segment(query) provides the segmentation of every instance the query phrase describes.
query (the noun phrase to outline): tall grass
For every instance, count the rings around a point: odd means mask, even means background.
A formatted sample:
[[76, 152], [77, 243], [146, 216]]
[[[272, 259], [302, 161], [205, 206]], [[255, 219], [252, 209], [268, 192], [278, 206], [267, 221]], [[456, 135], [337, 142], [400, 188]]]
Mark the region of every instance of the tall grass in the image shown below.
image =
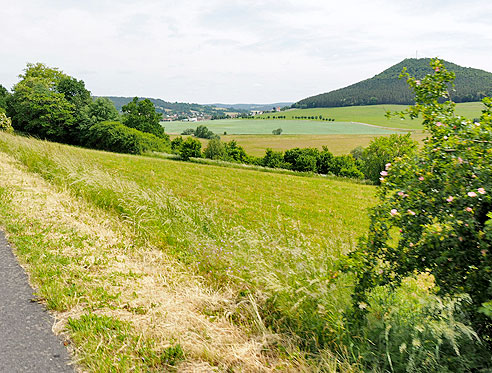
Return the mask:
[[[115, 214], [133, 229], [137, 239], [172, 253], [215, 286], [234, 286], [237, 292], [237, 303], [230, 317], [241, 323], [246, 323], [259, 331], [270, 329], [287, 333], [305, 350], [316, 352], [339, 344], [344, 333], [343, 312], [350, 304], [352, 281], [350, 275], [337, 273], [336, 265], [340, 255], [352, 249], [358, 237], [367, 229], [368, 221], [363, 211], [374, 202], [374, 187], [347, 182], [259, 172], [92, 151], [8, 135], [0, 134], [0, 150], [11, 155], [55, 185], [66, 189]], [[217, 308], [207, 310], [211, 315], [222, 310]]]

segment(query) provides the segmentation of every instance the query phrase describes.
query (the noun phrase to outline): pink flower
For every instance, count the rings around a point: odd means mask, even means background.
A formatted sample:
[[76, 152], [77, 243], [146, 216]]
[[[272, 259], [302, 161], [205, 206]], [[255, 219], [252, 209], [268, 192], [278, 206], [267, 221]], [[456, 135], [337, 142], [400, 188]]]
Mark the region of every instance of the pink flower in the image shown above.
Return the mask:
[[477, 193], [476, 193], [472, 191], [470, 192], [469, 192], [466, 194], [470, 197], [477, 197]]
[[421, 175], [418, 179], [419, 181], [423, 181], [424, 179], [423, 175], [422, 177]]
[[465, 211], [466, 210], [467, 212], [471, 212], [474, 210], [470, 207], [466, 207]]
[[460, 157], [458, 157], [458, 162], [459, 164], [463, 164], [463, 159]]
[[387, 170], [391, 167], [391, 163], [387, 163], [385, 166], [386, 171]]
[[417, 214], [413, 211], [409, 209], [406, 211], [411, 215], [413, 216]]
[[416, 80], [415, 83], [418, 87], [421, 83], [421, 81], [420, 80]]
[[398, 210], [396, 209], [391, 209], [390, 213], [393, 217], [394, 216], [398, 214]]
[[444, 125], [440, 122], [437, 122], [436, 125], [438, 127], [442, 126]]
[[439, 72], [440, 70], [439, 66], [438, 65], [435, 69], [435, 72]]
[[409, 245], [411, 247], [415, 246], [414, 245], [414, 244], [410, 242]]
[[481, 187], [482, 188], [479, 188], [477, 189], [478, 193], [483, 194], [481, 195], [485, 194], [486, 194], [486, 193], [485, 189]]
[[382, 176], [387, 176], [388, 174], [388, 172], [386, 171], [381, 171], [380, 174]]
[[447, 202], [451, 202], [455, 199], [454, 198], [453, 196], [449, 196], [446, 200]]
[[402, 191], [399, 191], [397, 194], [400, 196], [404, 196], [406, 194]]

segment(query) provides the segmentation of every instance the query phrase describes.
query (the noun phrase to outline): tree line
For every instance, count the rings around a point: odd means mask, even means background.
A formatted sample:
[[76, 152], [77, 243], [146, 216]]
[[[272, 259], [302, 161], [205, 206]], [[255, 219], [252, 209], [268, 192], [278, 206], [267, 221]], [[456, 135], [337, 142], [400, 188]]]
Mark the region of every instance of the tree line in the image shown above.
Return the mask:
[[111, 100], [101, 97], [94, 98], [86, 87], [84, 82], [68, 75], [56, 68], [52, 68], [40, 63], [32, 64], [30, 63], [19, 77], [20, 81], [14, 85], [11, 93], [0, 85], [0, 111], [11, 120], [11, 125], [16, 131], [47, 140], [105, 150], [137, 154], [153, 150], [163, 151], [170, 148], [169, 138], [160, 124], [163, 114], [157, 113], [152, 102], [148, 99], [140, 100], [136, 97], [122, 107], [122, 115], [118, 112]]

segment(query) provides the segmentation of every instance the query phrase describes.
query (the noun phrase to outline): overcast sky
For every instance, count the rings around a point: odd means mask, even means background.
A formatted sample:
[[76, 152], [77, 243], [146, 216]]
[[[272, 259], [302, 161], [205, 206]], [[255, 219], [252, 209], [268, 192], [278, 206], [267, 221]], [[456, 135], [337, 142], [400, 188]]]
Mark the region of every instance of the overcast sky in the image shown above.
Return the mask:
[[406, 58], [438, 56], [461, 65], [492, 71], [492, 0], [382, 0], [360, 1], [305, 0], [293, 1], [283, 0], [245, 1], [223, 0], [140, 1], [118, 0], [0, 0], [0, 83], [10, 89], [28, 62], [42, 62], [84, 81], [94, 95], [140, 96], [160, 98], [169, 101], [208, 103], [271, 103], [281, 101], [296, 101], [305, 97], [343, 87], [374, 75]]

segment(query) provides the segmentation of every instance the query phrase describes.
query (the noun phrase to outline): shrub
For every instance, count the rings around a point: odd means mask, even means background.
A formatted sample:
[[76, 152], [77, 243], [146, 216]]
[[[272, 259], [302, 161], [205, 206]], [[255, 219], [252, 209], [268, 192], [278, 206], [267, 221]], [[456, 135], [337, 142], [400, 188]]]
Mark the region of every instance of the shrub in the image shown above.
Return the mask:
[[228, 157], [225, 145], [221, 141], [220, 139], [216, 138], [211, 140], [210, 140], [207, 146], [204, 151], [204, 157], [207, 158], [217, 160], [227, 160]]
[[175, 153], [179, 153], [181, 146], [183, 143], [183, 138], [180, 136], [179, 136], [175, 138], [171, 141], [171, 150]]
[[243, 163], [249, 163], [249, 157], [241, 146], [239, 146], [235, 140], [231, 140], [231, 141], [224, 144], [225, 146], [226, 151], [228, 159], [229, 160], [236, 162]]
[[192, 157], [197, 158], [201, 158], [201, 145], [200, 141], [194, 138], [190, 137], [185, 140], [182, 143], [180, 147], [179, 153], [181, 157], [183, 160], [187, 160]]
[[379, 137], [372, 140], [367, 148], [364, 149], [360, 157], [362, 171], [365, 177], [375, 183], [379, 184], [380, 172], [384, 170], [385, 164], [393, 162], [396, 158], [405, 156], [406, 155], [410, 156], [414, 155], [417, 149], [418, 143], [412, 139], [410, 134], [402, 135], [393, 134], [388, 137], [384, 136]]
[[407, 157], [386, 165], [381, 174], [381, 186], [378, 193], [380, 201], [371, 213], [370, 231], [357, 250], [350, 255], [357, 277], [354, 298], [355, 320], [364, 320], [364, 311], [358, 309], [357, 304], [368, 301], [368, 294], [375, 286], [396, 283], [415, 272], [429, 271], [435, 278], [439, 295], [452, 296], [468, 293], [472, 302], [463, 308], [470, 313], [473, 326], [481, 338], [487, 341], [488, 353], [478, 356], [482, 368], [491, 367], [492, 327], [490, 320], [484, 312], [492, 298], [492, 256], [490, 252], [492, 245], [492, 167], [492, 99], [484, 99], [485, 108], [479, 122], [474, 122], [454, 114], [454, 102], [442, 100], [448, 98], [447, 87], [454, 77], [439, 60], [435, 59], [430, 62], [435, 73], [420, 80], [407, 76], [407, 81], [416, 93], [416, 104], [398, 115], [408, 114], [413, 118], [421, 114], [424, 125], [429, 134], [421, 153], [411, 158]]
[[195, 129], [191, 128], [189, 128], [182, 131], [181, 135], [195, 135]]
[[317, 172], [317, 161], [320, 154], [319, 150], [315, 148], [296, 148], [288, 150], [284, 153], [284, 161], [289, 164], [291, 169], [295, 171], [306, 172]]
[[261, 165], [265, 167], [276, 168], [289, 168], [289, 165], [285, 162], [284, 161], [284, 157], [282, 152], [280, 151], [278, 152], [273, 150], [269, 148], [267, 148], [265, 154], [266, 155], [262, 158]]
[[123, 153], [140, 154], [149, 151], [166, 151], [170, 148], [168, 142], [151, 134], [142, 132], [135, 129], [127, 127], [119, 122], [102, 122], [94, 125], [89, 128], [85, 136], [85, 141], [84, 145], [91, 148], [110, 151]]
[[283, 131], [282, 128], [279, 128], [272, 131], [273, 136], [274, 135], [281, 135]]
[[203, 125], [199, 125], [194, 132], [194, 135], [199, 138], [210, 139], [219, 138], [219, 136], [215, 134], [205, 126]]

